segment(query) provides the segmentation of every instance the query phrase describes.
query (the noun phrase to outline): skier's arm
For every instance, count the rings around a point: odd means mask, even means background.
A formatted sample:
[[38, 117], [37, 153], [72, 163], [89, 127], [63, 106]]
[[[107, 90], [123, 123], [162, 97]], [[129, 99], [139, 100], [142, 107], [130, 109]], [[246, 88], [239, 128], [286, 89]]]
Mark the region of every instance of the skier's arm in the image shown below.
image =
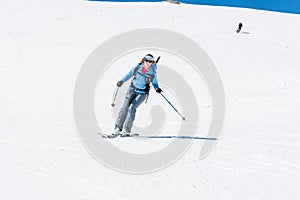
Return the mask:
[[122, 82], [126, 82], [128, 80], [134, 75], [134, 71], [137, 66], [136, 64], [135, 66], [133, 66], [129, 72], [121, 79]]
[[152, 84], [155, 89], [157, 93], [161, 93], [162, 92], [161, 87], [160, 89], [157, 81], [156, 74], [155, 72], [155, 76], [152, 82]]
[[152, 79], [152, 84], [155, 89], [159, 88], [158, 81], [157, 83], [156, 73], [153, 80]]
[[154, 75], [153, 81], [152, 79], [152, 84], [155, 89], [158, 89], [159, 87], [157, 79], [157, 75], [155, 70], [153, 75]]

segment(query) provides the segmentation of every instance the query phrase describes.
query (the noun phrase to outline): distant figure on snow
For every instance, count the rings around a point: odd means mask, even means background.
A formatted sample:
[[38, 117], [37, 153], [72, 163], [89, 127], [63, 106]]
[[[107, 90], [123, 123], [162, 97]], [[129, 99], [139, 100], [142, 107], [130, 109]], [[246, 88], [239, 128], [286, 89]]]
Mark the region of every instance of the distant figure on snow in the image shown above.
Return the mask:
[[243, 26], [243, 24], [241, 23], [239, 23], [238, 28], [236, 32], [239, 33], [241, 30]]

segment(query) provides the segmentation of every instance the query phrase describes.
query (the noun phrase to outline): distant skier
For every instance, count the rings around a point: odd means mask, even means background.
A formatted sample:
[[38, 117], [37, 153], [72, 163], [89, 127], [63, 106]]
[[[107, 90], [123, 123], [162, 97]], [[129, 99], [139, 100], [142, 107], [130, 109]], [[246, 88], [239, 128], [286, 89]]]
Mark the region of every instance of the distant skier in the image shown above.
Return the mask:
[[243, 24], [241, 23], [239, 23], [238, 28], [236, 32], [239, 33], [241, 30], [243, 26]]
[[128, 74], [124, 76], [121, 80], [117, 82], [117, 87], [121, 87], [126, 81], [133, 77], [131, 84], [129, 87], [124, 100], [122, 108], [119, 112], [118, 117], [115, 123], [115, 127], [114, 132], [110, 137], [115, 137], [119, 136], [124, 137], [132, 136], [131, 131], [137, 108], [148, 98], [150, 87], [151, 82], [157, 93], [161, 93], [163, 91], [159, 88], [156, 75], [156, 71], [157, 67], [153, 55], [147, 54], [141, 61], [141, 62], [136, 65], [132, 67]]

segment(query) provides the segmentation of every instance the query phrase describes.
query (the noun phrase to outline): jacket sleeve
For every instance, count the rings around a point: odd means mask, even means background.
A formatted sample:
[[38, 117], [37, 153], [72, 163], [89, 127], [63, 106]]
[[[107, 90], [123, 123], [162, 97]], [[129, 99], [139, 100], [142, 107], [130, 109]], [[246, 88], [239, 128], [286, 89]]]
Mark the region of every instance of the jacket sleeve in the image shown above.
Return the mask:
[[154, 74], [154, 77], [152, 81], [152, 84], [155, 89], [158, 88], [159, 88], [158, 82], [157, 79], [157, 75], [156, 70], [152, 70], [154, 71], [153, 76]]
[[134, 72], [135, 68], [139, 65], [134, 65], [136, 66], [133, 66], [129, 72], [120, 80], [124, 82], [125, 82], [131, 78], [134, 74]]

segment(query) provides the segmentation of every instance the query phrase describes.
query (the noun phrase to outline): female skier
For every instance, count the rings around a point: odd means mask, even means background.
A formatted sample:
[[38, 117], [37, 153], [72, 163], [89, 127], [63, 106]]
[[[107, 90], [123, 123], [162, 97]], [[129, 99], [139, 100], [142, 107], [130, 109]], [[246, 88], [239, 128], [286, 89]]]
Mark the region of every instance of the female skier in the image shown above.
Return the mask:
[[141, 61], [141, 62], [136, 65], [132, 67], [128, 74], [124, 76], [121, 80], [117, 82], [117, 87], [121, 87], [126, 81], [133, 77], [131, 84], [129, 87], [124, 100], [123, 106], [119, 112], [118, 117], [115, 123], [115, 127], [114, 132], [110, 137], [115, 137], [119, 136], [124, 137], [128, 137], [132, 136], [131, 131], [137, 108], [147, 99], [149, 93], [150, 87], [151, 82], [157, 93], [161, 93], [163, 91], [159, 88], [156, 75], [156, 71], [157, 67], [153, 55], [147, 54]]

